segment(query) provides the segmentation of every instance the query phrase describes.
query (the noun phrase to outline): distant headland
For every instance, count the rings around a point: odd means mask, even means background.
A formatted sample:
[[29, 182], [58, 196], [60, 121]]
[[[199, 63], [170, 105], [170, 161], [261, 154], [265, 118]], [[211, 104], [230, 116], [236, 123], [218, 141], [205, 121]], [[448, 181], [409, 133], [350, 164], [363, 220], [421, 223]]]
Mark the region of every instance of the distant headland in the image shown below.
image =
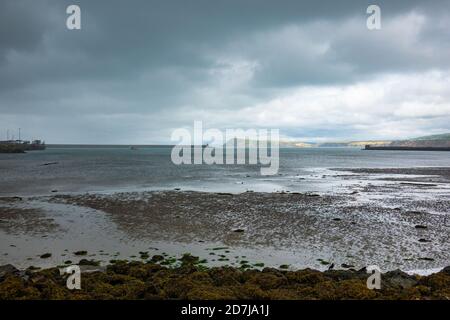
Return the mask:
[[359, 140], [349, 141], [311, 142], [296, 140], [281, 140], [278, 145], [283, 148], [339, 148], [337, 147], [349, 148], [347, 147], [375, 150], [385, 149], [386, 150], [396, 148], [399, 150], [406, 150], [414, 148], [417, 148], [433, 150], [436, 148], [443, 149], [450, 149], [450, 133], [445, 133], [443, 134], [426, 136], [403, 140], [369, 140], [357, 141]]

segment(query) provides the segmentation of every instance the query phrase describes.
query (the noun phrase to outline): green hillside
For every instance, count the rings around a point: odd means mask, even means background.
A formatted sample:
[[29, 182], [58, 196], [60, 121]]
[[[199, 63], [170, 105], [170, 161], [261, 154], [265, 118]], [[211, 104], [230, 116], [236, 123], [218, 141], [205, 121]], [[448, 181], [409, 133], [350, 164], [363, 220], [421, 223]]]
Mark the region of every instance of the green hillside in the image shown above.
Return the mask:
[[450, 140], [450, 133], [443, 133], [445, 134], [432, 135], [420, 137], [412, 139], [410, 140]]

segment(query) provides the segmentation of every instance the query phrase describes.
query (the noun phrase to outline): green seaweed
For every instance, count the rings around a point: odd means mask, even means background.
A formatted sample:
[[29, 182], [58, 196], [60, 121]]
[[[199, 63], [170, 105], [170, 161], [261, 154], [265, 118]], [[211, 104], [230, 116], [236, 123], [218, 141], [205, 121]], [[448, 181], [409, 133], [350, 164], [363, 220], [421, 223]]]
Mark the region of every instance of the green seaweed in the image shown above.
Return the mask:
[[160, 262], [170, 260], [174, 264], [182, 261], [181, 265], [164, 266], [158, 263], [136, 261], [114, 260], [106, 267], [106, 271], [98, 271], [83, 273], [81, 290], [69, 290], [66, 286], [67, 275], [61, 275], [57, 268], [38, 270], [31, 267], [26, 271], [26, 275], [13, 273], [0, 279], [0, 300], [62, 300], [69, 299], [73, 300], [148, 299], [217, 299], [260, 300], [272, 299], [279, 300], [292, 299], [303, 300], [372, 299], [395, 300], [430, 300], [434, 299], [445, 300], [450, 296], [450, 267], [428, 276], [412, 276], [390, 272], [381, 275], [383, 280], [381, 290], [369, 290], [366, 285], [367, 277], [366, 271], [337, 270], [321, 272], [316, 270], [284, 270], [290, 268], [286, 264], [276, 268], [253, 269], [249, 264], [241, 264], [239, 268], [229, 266], [219, 267], [210, 267], [200, 264], [200, 259], [189, 254], [182, 257], [183, 261], [170, 257]]

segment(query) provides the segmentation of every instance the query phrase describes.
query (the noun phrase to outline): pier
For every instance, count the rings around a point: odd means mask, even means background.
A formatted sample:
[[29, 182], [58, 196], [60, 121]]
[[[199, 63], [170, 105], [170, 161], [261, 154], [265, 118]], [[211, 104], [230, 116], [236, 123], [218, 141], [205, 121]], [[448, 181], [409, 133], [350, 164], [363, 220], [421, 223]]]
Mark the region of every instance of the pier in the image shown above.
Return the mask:
[[20, 140], [6, 140], [4, 141], [0, 141], [0, 153], [24, 153], [27, 151], [41, 150], [45, 150], [46, 148], [45, 142], [44, 142], [40, 140], [26, 141]]
[[379, 146], [365, 145], [364, 151], [365, 150], [381, 150], [402, 151], [450, 151], [450, 147], [418, 147], [398, 146]]

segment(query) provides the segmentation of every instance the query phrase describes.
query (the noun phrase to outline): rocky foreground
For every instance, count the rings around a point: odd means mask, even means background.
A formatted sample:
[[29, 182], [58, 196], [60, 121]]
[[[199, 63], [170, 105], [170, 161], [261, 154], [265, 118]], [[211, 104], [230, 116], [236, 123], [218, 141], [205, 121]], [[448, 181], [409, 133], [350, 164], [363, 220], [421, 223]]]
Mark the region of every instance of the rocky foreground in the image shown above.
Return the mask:
[[354, 271], [333, 270], [322, 272], [309, 269], [294, 271], [287, 271], [271, 268], [260, 270], [228, 267], [208, 268], [199, 264], [199, 259], [190, 255], [186, 255], [181, 258], [181, 265], [174, 268], [161, 265], [160, 257], [154, 256], [149, 263], [139, 262], [116, 261], [105, 267], [90, 266], [81, 275], [81, 290], [69, 290], [66, 286], [67, 276], [61, 276], [58, 267], [39, 271], [30, 268], [22, 272], [10, 265], [0, 267], [0, 299], [98, 299], [102, 300], [117, 299], [273, 299], [407, 299], [433, 299], [450, 300], [450, 266], [439, 272], [428, 276], [409, 275], [400, 271], [391, 271], [381, 275], [381, 290], [369, 290], [366, 285], [368, 274], [365, 269]]

